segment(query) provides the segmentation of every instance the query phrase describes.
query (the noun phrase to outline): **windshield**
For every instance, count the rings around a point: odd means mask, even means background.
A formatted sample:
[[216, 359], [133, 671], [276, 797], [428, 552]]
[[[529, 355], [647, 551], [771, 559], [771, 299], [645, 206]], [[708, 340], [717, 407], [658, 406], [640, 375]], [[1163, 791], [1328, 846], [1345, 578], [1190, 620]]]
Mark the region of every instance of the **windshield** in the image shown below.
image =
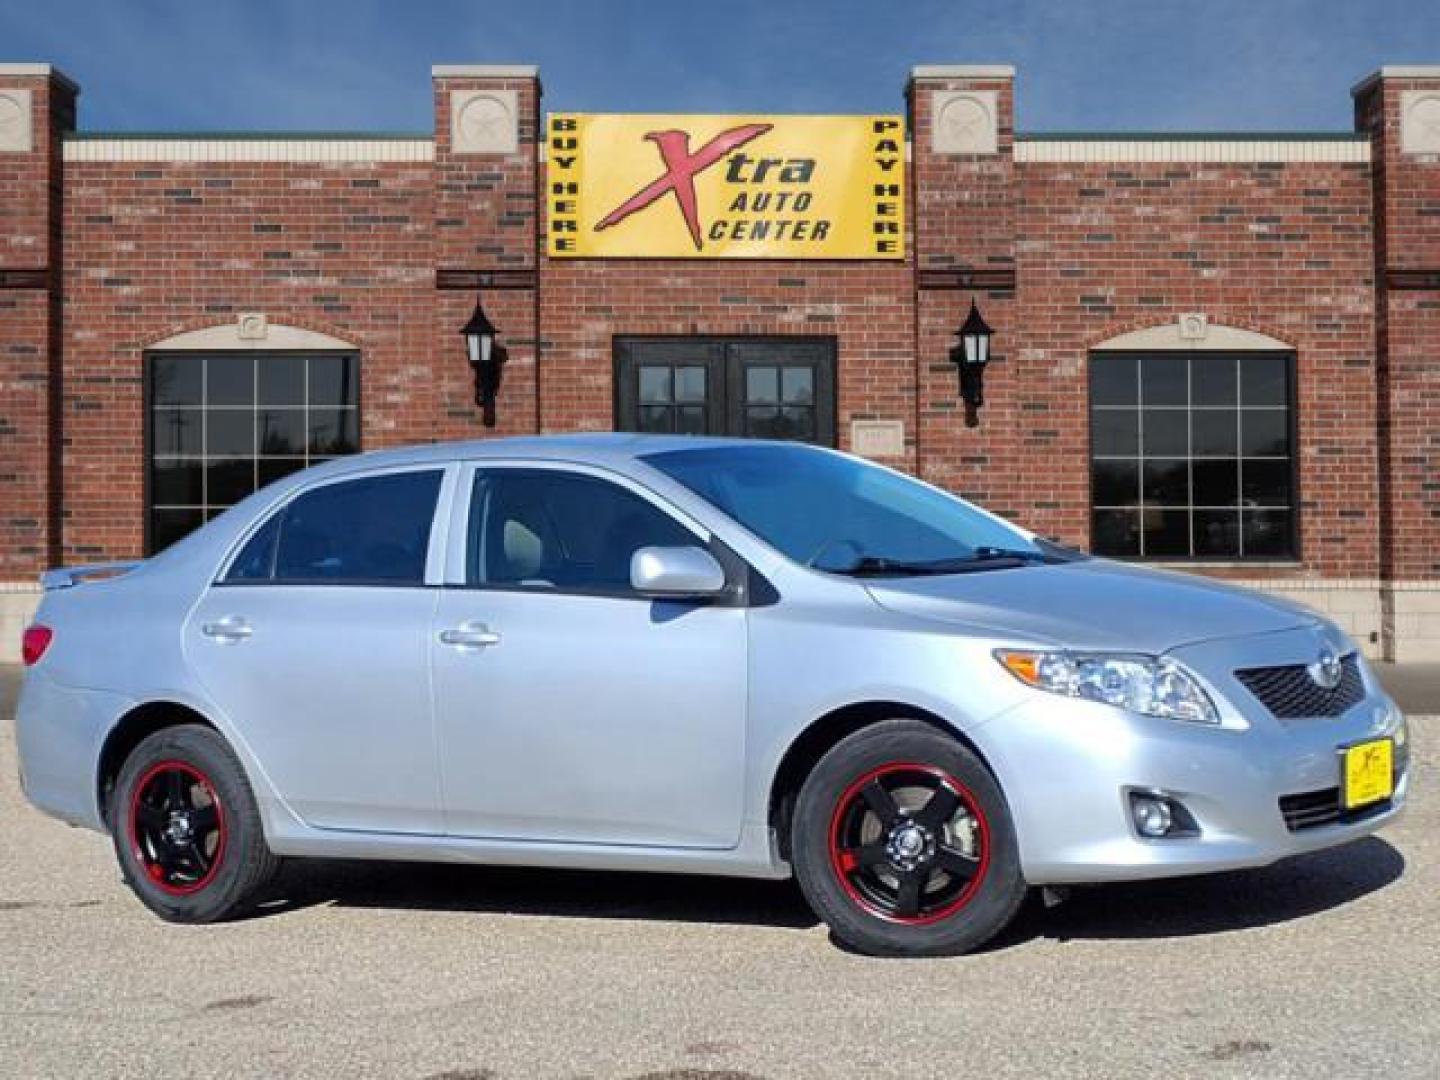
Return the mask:
[[890, 573], [955, 572], [988, 564], [1013, 565], [1064, 558], [1055, 546], [1037, 542], [961, 500], [906, 477], [850, 457], [798, 445], [759, 444], [752, 446], [715, 446], [647, 455], [644, 460], [721, 510], [793, 560], [807, 566], [838, 573]]

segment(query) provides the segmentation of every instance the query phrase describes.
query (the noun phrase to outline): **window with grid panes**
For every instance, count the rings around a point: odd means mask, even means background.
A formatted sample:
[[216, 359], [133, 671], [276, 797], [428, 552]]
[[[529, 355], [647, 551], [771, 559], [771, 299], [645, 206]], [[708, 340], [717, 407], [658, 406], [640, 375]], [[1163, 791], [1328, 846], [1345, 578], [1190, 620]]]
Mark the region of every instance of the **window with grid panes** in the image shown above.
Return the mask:
[[1193, 353], [1095, 353], [1090, 360], [1091, 489], [1092, 549], [1098, 554], [1119, 557], [1202, 560], [1289, 559], [1297, 556], [1294, 445], [1294, 356], [1282, 352], [1226, 353], [1197, 351]]
[[352, 354], [284, 354], [248, 352], [242, 354], [156, 353], [147, 357], [148, 434], [147, 541], [150, 553], [161, 550], [266, 484], [306, 467], [359, 449], [358, 358]]

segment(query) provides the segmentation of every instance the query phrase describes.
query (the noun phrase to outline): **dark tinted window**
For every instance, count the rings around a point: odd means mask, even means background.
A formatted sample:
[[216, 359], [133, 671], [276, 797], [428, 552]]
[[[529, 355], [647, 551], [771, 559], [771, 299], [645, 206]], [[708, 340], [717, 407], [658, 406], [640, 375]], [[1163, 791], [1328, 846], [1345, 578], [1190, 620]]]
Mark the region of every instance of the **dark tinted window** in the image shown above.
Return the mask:
[[359, 450], [358, 361], [352, 354], [189, 354], [151, 355], [148, 364], [150, 408], [148, 461], [149, 475], [149, 548], [154, 553], [266, 484], [315, 463]]
[[230, 567], [226, 581], [257, 581], [271, 578], [274, 572], [276, 544], [284, 514], [282, 510], [271, 517], [262, 528], [252, 536]]
[[1283, 353], [1196, 353], [1192, 354], [1097, 354], [1091, 358], [1092, 546], [1096, 553], [1119, 556], [1226, 559], [1294, 556], [1294, 452], [1290, 436], [1293, 408], [1293, 357]]
[[425, 562], [442, 473], [441, 469], [378, 476], [330, 484], [300, 495], [272, 518], [244, 547], [227, 575], [227, 581], [254, 581], [413, 584], [423, 583]]
[[721, 339], [695, 336], [683, 338], [617, 338], [616, 346], [617, 429], [653, 433], [718, 434], [835, 444], [835, 341], [798, 337]]
[[641, 546], [700, 546], [700, 538], [642, 498], [610, 482], [576, 474], [535, 470], [495, 470], [477, 474], [472, 502], [467, 569], [468, 583], [611, 593], [630, 591], [630, 559]]

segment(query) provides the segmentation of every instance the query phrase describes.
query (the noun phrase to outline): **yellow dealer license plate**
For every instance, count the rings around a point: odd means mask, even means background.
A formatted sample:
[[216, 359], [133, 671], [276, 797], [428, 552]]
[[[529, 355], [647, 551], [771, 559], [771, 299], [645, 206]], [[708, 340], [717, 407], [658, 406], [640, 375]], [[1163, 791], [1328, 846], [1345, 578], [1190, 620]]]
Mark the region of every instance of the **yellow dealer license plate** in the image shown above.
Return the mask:
[[1342, 796], [1344, 809], [1350, 810], [1366, 806], [1389, 798], [1393, 793], [1393, 742], [1388, 737], [1359, 743], [1342, 748]]

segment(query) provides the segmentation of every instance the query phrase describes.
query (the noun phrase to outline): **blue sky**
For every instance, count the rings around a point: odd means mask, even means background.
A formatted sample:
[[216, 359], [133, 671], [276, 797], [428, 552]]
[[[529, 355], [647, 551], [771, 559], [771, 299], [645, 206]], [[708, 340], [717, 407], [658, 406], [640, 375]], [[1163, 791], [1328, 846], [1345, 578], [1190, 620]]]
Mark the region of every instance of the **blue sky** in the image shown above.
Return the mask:
[[81, 128], [96, 130], [431, 130], [428, 71], [431, 63], [524, 62], [540, 64], [547, 108], [587, 111], [714, 112], [898, 112], [905, 75], [914, 63], [1006, 62], [1018, 65], [1018, 127], [1022, 130], [1349, 130], [1349, 86], [1382, 63], [1440, 63], [1440, 0], [1023, 0], [912, 2], [906, 0], [591, 2], [455, 0], [0, 0], [0, 61], [53, 61], [82, 84]]

